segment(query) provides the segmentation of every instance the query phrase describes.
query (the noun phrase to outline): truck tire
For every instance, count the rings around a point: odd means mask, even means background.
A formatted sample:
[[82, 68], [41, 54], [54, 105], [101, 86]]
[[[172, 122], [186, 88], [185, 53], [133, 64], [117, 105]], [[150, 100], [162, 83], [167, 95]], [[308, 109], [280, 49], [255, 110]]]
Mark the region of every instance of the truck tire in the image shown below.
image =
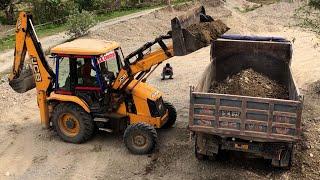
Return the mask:
[[90, 115], [90, 114], [85, 111], [80, 107], [77, 105], [70, 103], [64, 103], [57, 105], [54, 109], [52, 119], [53, 126], [57, 133], [61, 139], [67, 142], [79, 144], [84, 142], [88, 140], [93, 136], [94, 132], [94, 123]]
[[171, 128], [174, 124], [175, 124], [177, 116], [177, 113], [175, 107], [170, 103], [165, 101], [164, 104], [166, 108], [168, 111], [168, 119], [166, 123], [160, 128], [165, 129]]
[[199, 147], [198, 146], [198, 142], [199, 140], [198, 135], [195, 135], [195, 143], [194, 148], [195, 146], [194, 150], [195, 156], [198, 160], [203, 161], [204, 160], [208, 160], [209, 158], [207, 155], [201, 154], [198, 152]]
[[124, 134], [124, 142], [129, 151], [134, 154], [140, 154], [138, 155], [150, 153], [155, 149], [157, 142], [157, 133], [154, 127], [150, 125], [143, 123], [136, 123], [138, 124], [133, 124], [128, 126], [125, 131]]
[[[195, 150], [195, 155], [197, 159], [202, 161], [203, 160], [208, 160], [213, 161], [217, 160], [219, 148], [219, 144], [216, 144], [215, 142], [214, 146], [217, 146], [218, 150], [217, 149], [216, 153], [212, 151], [212, 149], [209, 150], [210, 153], [208, 154], [203, 154], [199, 153], [199, 151], [200, 147], [197, 145], [201, 144], [202, 138], [201, 134], [196, 134], [195, 137], [195, 147], [194, 152]], [[211, 148], [213, 147], [211, 146], [210, 146]]]
[[287, 170], [291, 168], [292, 162], [293, 151], [293, 147], [289, 147], [285, 152], [286, 153], [281, 154], [280, 160], [276, 159], [272, 159], [272, 163], [271, 161], [272, 166], [279, 168], [286, 169], [287, 169]]

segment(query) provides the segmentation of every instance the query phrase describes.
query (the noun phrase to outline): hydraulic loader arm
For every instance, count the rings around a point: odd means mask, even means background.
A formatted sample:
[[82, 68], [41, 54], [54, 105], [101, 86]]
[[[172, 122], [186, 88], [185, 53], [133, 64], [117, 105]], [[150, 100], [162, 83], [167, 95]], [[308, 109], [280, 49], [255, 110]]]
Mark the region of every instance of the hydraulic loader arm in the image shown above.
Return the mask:
[[[21, 12], [19, 15], [16, 26], [16, 39], [15, 46], [14, 61], [12, 71], [9, 77], [9, 84], [15, 91], [19, 93], [23, 93], [27, 91], [36, 87], [37, 91], [37, 96], [38, 104], [40, 111], [41, 121], [44, 126], [48, 127], [49, 118], [48, 111], [47, 100], [47, 96], [52, 90], [55, 75], [49, 66], [45, 58], [45, 56], [40, 43], [37, 37], [32, 21], [32, 16], [24, 12]], [[27, 51], [31, 59], [31, 67], [27, 68], [24, 67], [25, 59]]]
[[[125, 89], [132, 80], [136, 78], [138, 82], [142, 80], [148, 73], [150, 74], [156, 67], [164, 61], [172, 57], [173, 57], [173, 45], [167, 45], [162, 41], [173, 37], [169, 34], [165, 36], [161, 36], [157, 38], [152, 42], [148, 42], [138, 49], [127, 56], [124, 60], [124, 67], [120, 71], [118, 77], [113, 85], [113, 89]], [[152, 46], [156, 45], [157, 43], [160, 47], [156, 51], [150, 52]], [[151, 69], [155, 66], [156, 66], [152, 71]], [[146, 52], [149, 48], [150, 50]]]

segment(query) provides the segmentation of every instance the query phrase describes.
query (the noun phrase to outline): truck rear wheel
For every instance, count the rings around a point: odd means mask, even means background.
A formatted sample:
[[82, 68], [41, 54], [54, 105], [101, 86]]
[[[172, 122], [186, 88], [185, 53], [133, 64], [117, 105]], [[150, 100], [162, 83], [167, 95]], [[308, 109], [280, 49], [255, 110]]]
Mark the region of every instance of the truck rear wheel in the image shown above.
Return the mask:
[[[209, 147], [203, 147], [207, 145], [203, 144], [203, 138], [204, 138], [202, 134], [196, 134], [195, 137], [195, 150], [194, 148], [195, 155], [198, 160], [212, 160], [212, 161], [216, 160], [218, 154], [218, 150], [219, 145], [217, 144], [213, 144], [213, 141], [211, 140], [210, 148], [208, 150], [207, 148]], [[201, 148], [203, 152], [205, 148], [206, 150], [204, 151], [209, 152], [211, 152], [208, 154], [202, 154], [198, 152], [200, 151], [201, 153]], [[216, 147], [217, 148], [212, 149], [214, 147]], [[213, 145], [215, 146], [212, 146]], [[214, 151], [216, 152], [213, 152]]]
[[94, 124], [92, 119], [91, 116], [80, 107], [74, 104], [68, 103], [63, 103], [56, 106], [53, 112], [52, 119], [53, 126], [57, 133], [61, 139], [67, 142], [74, 143], [82, 143], [86, 141], [91, 138], [94, 132]]
[[172, 104], [168, 102], [164, 102], [164, 104], [166, 108], [168, 111], [168, 119], [166, 123], [160, 128], [165, 129], [171, 128], [174, 124], [175, 124], [177, 116], [177, 113], [175, 108]]
[[131, 153], [136, 154], [146, 154], [151, 152], [155, 149], [157, 142], [157, 133], [154, 127], [150, 125], [143, 123], [136, 123], [138, 124], [133, 124], [128, 126], [124, 133], [124, 143]]

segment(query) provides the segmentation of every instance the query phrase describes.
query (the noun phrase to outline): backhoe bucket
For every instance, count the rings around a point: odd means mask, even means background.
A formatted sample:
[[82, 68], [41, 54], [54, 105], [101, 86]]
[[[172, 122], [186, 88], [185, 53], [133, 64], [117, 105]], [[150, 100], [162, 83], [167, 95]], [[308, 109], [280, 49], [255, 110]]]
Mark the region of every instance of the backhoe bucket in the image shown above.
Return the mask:
[[189, 10], [186, 14], [176, 17], [171, 20], [172, 34], [173, 45], [174, 55], [177, 56], [182, 56], [190, 53], [209, 45], [211, 41], [216, 39], [230, 29], [227, 26], [219, 20], [215, 21], [211, 16], [207, 15], [203, 6]]
[[29, 66], [28, 68], [23, 69], [20, 73], [19, 77], [13, 79], [9, 81], [9, 85], [11, 86], [13, 90], [19, 93], [23, 93], [28, 91], [36, 87], [36, 86], [33, 75], [32, 70]]

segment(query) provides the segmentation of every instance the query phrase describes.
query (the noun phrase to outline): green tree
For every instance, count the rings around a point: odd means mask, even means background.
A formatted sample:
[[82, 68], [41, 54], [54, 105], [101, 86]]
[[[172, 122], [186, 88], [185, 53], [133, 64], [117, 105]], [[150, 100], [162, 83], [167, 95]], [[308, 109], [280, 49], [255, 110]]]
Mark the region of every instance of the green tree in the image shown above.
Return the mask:
[[38, 23], [44, 23], [49, 22], [62, 23], [66, 22], [68, 16], [72, 14], [75, 11], [77, 11], [77, 5], [73, 2], [75, 1], [55, 0], [31, 0], [31, 1], [33, 8], [32, 12], [34, 16], [35, 21]]
[[14, 12], [15, 5], [21, 2], [21, 0], [1, 0], [0, 3], [1, 3], [0, 6], [0, 10], [3, 10], [5, 14], [6, 18], [6, 23], [11, 24], [13, 24], [15, 19], [15, 10]]
[[81, 13], [77, 11], [73, 14], [68, 17], [67, 26], [68, 24], [68, 34], [74, 37], [79, 37], [84, 35], [87, 34], [89, 29], [96, 24], [95, 18], [95, 14], [94, 14], [91, 12], [90, 12], [83, 10]]

